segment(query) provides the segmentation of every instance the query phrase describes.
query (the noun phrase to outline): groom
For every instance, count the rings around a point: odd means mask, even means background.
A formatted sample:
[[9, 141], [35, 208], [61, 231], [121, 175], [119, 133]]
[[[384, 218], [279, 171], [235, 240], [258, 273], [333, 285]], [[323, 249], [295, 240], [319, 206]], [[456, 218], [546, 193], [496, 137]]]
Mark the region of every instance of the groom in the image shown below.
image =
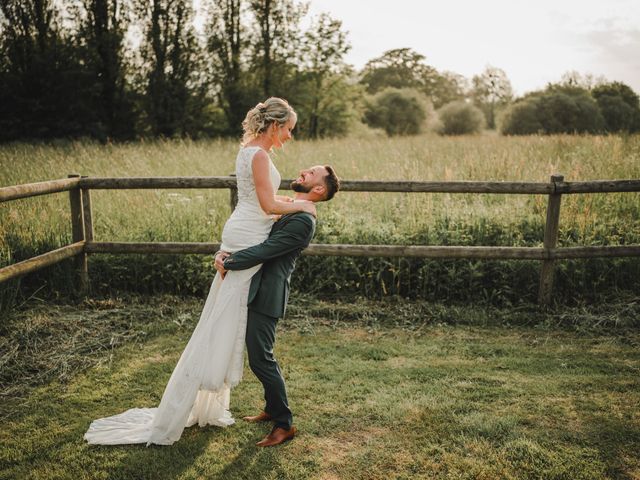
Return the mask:
[[[253, 276], [249, 291], [246, 342], [250, 367], [263, 386], [266, 404], [263, 412], [255, 416], [243, 418], [251, 422], [272, 421], [274, 426], [270, 433], [256, 445], [263, 447], [278, 445], [294, 437], [297, 430], [292, 424], [292, 414], [288, 404], [284, 380], [278, 364], [273, 354], [276, 325], [279, 318], [284, 316], [289, 292], [289, 282], [297, 257], [309, 244], [315, 232], [315, 218], [308, 213], [299, 212], [282, 216], [274, 225], [267, 240], [260, 244], [234, 253], [218, 252], [215, 259], [216, 268], [222, 275], [228, 270], [243, 270], [262, 263], [262, 268]], [[290, 184], [295, 193], [295, 201], [309, 201], [318, 202], [330, 200], [339, 189], [340, 182], [332, 166], [315, 166], [300, 172], [300, 176]]]

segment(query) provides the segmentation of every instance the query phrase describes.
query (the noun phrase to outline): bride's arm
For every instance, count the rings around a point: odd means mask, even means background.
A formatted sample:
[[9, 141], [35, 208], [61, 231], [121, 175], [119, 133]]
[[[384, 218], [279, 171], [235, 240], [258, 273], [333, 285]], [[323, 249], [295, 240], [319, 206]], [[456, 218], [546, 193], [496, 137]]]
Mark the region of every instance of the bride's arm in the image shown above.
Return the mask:
[[316, 212], [315, 205], [311, 202], [298, 202], [284, 201], [277, 199], [271, 183], [270, 172], [270, 162], [266, 152], [259, 150], [253, 158], [252, 165], [252, 170], [256, 192], [260, 205], [263, 211], [268, 214], [285, 214], [303, 211], [316, 216]]

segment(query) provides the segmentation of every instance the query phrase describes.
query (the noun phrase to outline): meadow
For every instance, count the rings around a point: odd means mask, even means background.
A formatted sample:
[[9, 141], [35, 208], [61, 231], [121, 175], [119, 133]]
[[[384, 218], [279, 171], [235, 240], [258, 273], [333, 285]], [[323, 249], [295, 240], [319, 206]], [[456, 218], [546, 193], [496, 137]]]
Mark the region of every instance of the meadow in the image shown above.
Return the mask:
[[[90, 257], [91, 296], [72, 302], [69, 261], [0, 287], [0, 309], [6, 313], [0, 324], [0, 478], [121, 478], [384, 479], [388, 478], [631, 479], [640, 476], [639, 384], [640, 260], [631, 258], [559, 262], [552, 309], [536, 307], [539, 262], [301, 257], [293, 279], [294, 292], [286, 319], [280, 322], [276, 352], [284, 370], [300, 436], [278, 449], [259, 450], [253, 446], [267, 427], [240, 422], [228, 429], [189, 428], [173, 447], [89, 447], [81, 438], [92, 419], [132, 407], [155, 405], [199, 315], [213, 272], [210, 256], [96, 255]], [[569, 180], [640, 178], [640, 136], [569, 136], [514, 138], [482, 135], [452, 139], [433, 136], [390, 139], [374, 137], [294, 142], [273, 157], [284, 178], [293, 178], [301, 167], [331, 162], [344, 179], [545, 181], [556, 171]], [[547, 201], [545, 196], [513, 195], [346, 193], [319, 207], [317, 243], [358, 243], [541, 246]], [[69, 172], [92, 176], [172, 176], [227, 175], [232, 172], [237, 142], [173, 140], [113, 145], [80, 142], [43, 145], [10, 144], [0, 147], [0, 181], [3, 186], [65, 177]], [[146, 241], [217, 241], [230, 208], [227, 190], [92, 191], [95, 231], [97, 240]], [[563, 196], [560, 226], [561, 246], [640, 244], [640, 193]], [[0, 264], [12, 263], [70, 242], [68, 193], [0, 203]], [[244, 381], [233, 391], [231, 408], [236, 419], [260, 409], [261, 388], [247, 368]]]
[[[605, 322], [602, 327], [584, 329], [543, 327], [561, 321], [556, 313], [501, 311], [473, 306], [452, 310], [421, 302], [327, 302], [299, 295], [293, 298], [287, 318], [279, 324], [276, 353], [282, 366], [299, 435], [290, 444], [263, 450], [253, 444], [267, 432], [269, 425], [238, 422], [227, 429], [190, 427], [173, 446], [89, 446], [81, 439], [92, 419], [118, 413], [134, 406], [155, 406], [198, 317], [203, 302], [178, 296], [90, 299], [76, 306], [33, 303], [1, 327], [8, 351], [18, 350], [0, 370], [0, 478], [5, 479], [277, 479], [515, 479], [583, 480], [634, 479], [640, 475], [640, 419], [637, 407], [640, 397], [640, 338], [637, 329]], [[232, 393], [231, 410], [236, 419], [261, 409], [262, 388], [247, 367], [243, 381]], [[528, 325], [500, 325], [524, 316], [535, 323]], [[607, 315], [593, 311], [602, 321]]]
[[[343, 179], [400, 180], [430, 180], [547, 181], [552, 173], [563, 173], [567, 181], [640, 178], [640, 136], [554, 136], [508, 137], [487, 134], [454, 138], [429, 135], [389, 139], [373, 135], [329, 140], [292, 142], [272, 157], [284, 178], [291, 178], [308, 165], [331, 163]], [[539, 195], [345, 193], [320, 207], [316, 243], [541, 246], [547, 198]], [[539, 262], [507, 261], [334, 258], [302, 257], [294, 282], [299, 290], [328, 294], [355, 294], [378, 298], [390, 295], [448, 301], [479, 301], [505, 305], [535, 301]], [[211, 176], [232, 174], [238, 143], [232, 140], [193, 141], [171, 140], [109, 145], [81, 141], [38, 145], [10, 144], [0, 147], [0, 182], [3, 186], [65, 177], [70, 173], [92, 176]], [[99, 240], [128, 241], [218, 241], [223, 224], [230, 212], [228, 190], [133, 190], [92, 192], [95, 236]], [[125, 291], [201, 294], [207, 289], [212, 274], [211, 259], [204, 256], [116, 256], [98, 255], [90, 257], [90, 272], [95, 292]], [[640, 193], [620, 194], [564, 195], [562, 202], [559, 245], [563, 246], [640, 244]], [[0, 264], [9, 264], [70, 242], [68, 194], [62, 193], [0, 204]], [[640, 260], [630, 258], [564, 261], [558, 266], [555, 300], [563, 302], [592, 302], [640, 291]], [[62, 264], [3, 287], [2, 299], [5, 304], [17, 295], [27, 297], [45, 285], [38, 295], [69, 295], [69, 264]]]

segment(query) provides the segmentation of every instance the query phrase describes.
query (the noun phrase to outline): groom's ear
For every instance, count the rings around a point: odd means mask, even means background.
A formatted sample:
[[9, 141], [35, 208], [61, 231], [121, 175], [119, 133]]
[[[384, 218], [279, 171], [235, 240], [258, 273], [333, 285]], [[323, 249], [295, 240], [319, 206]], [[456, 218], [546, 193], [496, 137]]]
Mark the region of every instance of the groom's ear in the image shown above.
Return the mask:
[[326, 186], [322, 184], [317, 184], [319, 185], [315, 185], [312, 189], [312, 191], [318, 195], [323, 198], [326, 194]]

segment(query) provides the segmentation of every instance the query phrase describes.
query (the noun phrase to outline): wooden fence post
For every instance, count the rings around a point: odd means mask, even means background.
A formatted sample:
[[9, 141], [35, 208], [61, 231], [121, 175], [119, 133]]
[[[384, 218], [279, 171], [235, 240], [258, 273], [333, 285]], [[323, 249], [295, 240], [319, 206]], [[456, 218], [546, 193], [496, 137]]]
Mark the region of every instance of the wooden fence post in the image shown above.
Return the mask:
[[[230, 187], [230, 203], [232, 212], [235, 208], [238, 202], [238, 193], [237, 184], [236, 187]], [[233, 173], [229, 176], [236, 177], [235, 173]]]
[[[73, 188], [69, 193], [71, 212], [72, 234], [72, 239], [73, 243], [79, 242], [85, 240], [84, 222], [82, 194], [80, 188]], [[77, 274], [77, 291], [82, 296], [86, 294], [88, 289], [88, 274], [87, 255], [84, 251], [75, 257], [75, 267]], [[69, 174], [68, 178], [76, 178], [81, 176], [78, 174]]]
[[[557, 192], [556, 185], [564, 180], [563, 175], [555, 174], [551, 176], [550, 180], [554, 187], [553, 192], [549, 195], [544, 235], [544, 249], [548, 256], [550, 250], [555, 249], [557, 245], [559, 226], [559, 220], [561, 200], [561, 194]], [[538, 303], [542, 305], [549, 305], [553, 288], [555, 261], [549, 257], [543, 262], [540, 275]]]
[[[85, 241], [88, 243], [94, 241], [94, 236], [92, 214], [92, 206], [90, 189], [81, 189], [82, 197], [83, 213], [84, 235]], [[87, 267], [86, 282], [87, 290], [91, 291], [91, 283], [88, 274], [88, 265]], [[88, 263], [88, 254], [86, 254], [87, 261]], [[80, 178], [87, 178], [87, 176], [83, 176]]]

